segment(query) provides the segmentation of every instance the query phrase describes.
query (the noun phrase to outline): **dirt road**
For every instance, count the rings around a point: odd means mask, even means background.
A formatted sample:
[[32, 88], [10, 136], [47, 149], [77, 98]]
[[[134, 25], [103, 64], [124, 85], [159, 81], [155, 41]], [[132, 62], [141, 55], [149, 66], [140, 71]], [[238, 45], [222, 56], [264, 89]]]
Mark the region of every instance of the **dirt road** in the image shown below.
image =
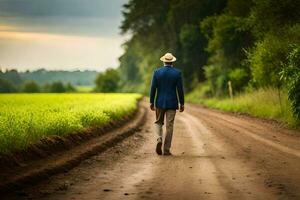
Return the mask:
[[34, 186], [3, 198], [7, 199], [137, 199], [252, 199], [300, 199], [300, 133], [282, 128], [277, 124], [249, 117], [227, 114], [191, 105], [187, 105], [185, 113], [177, 113], [172, 148], [173, 156], [157, 156], [154, 151], [155, 147], [155, 140], [153, 130], [154, 113], [148, 110], [147, 123], [133, 136], [126, 139], [121, 143], [101, 154], [88, 159], [72, 170], [60, 175], [54, 176]]

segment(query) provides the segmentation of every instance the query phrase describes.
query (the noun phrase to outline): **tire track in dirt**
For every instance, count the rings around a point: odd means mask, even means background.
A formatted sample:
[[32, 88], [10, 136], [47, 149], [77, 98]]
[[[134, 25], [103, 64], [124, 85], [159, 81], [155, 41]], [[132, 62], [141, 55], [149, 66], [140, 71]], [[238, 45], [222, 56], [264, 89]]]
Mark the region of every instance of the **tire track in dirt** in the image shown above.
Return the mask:
[[[299, 142], [300, 136], [299, 131], [284, 128], [283, 126], [277, 123], [271, 123], [265, 120], [262, 120], [258, 118], [250, 117], [243, 115], [238, 115], [230, 113], [225, 113], [221, 111], [212, 110], [201, 107], [195, 105], [191, 105], [191, 110], [196, 116], [202, 119], [204, 115], [207, 119], [212, 119], [221, 123], [225, 126], [230, 127], [236, 130], [241, 129], [247, 131], [247, 133], [259, 141], [264, 142], [271, 146], [287, 153], [292, 154], [299, 157], [300, 150], [300, 146]], [[193, 111], [198, 111], [194, 113]]]
[[[266, 187], [275, 189], [276, 193], [280, 195], [279, 199], [300, 199], [300, 167], [300, 158], [293, 153], [298, 151], [300, 148], [299, 131], [286, 129], [276, 124], [266, 122], [256, 118], [223, 113], [216, 111], [196, 106], [191, 106], [191, 113], [205, 124], [218, 138], [222, 138], [231, 146], [233, 155], [235, 151], [236, 156], [250, 167], [251, 167], [256, 174], [264, 177], [264, 184]], [[257, 140], [257, 138], [261, 138], [264, 140]], [[282, 146], [288, 148], [277, 148]], [[286, 151], [292, 149], [292, 152]], [[251, 132], [251, 135], [246, 133]]]
[[[259, 130], [256, 126], [256, 132], [250, 129], [248, 124], [248, 127], [246, 127], [238, 123], [241, 123], [241, 120], [237, 120], [237, 122], [235, 122], [232, 120], [225, 119], [219, 116], [213, 115], [212, 115], [215, 121], [216, 121], [224, 126], [226, 126], [233, 129], [234, 130], [238, 130], [244, 134], [246, 134], [256, 140], [264, 144], [283, 152], [286, 153], [293, 155], [299, 158], [300, 158], [300, 150], [294, 148], [279, 144], [278, 141], [276, 142], [269, 139], [266, 139], [258, 134], [260, 132], [265, 132], [267, 131], [260, 127]], [[300, 148], [300, 145], [298, 145], [298, 148]], [[245, 123], [249, 124], [248, 122]]]
[[[194, 129], [190, 130], [197, 134], [198, 141], [204, 141], [204, 154], [208, 156], [207, 162], [210, 163], [210, 169], [214, 169], [211, 174], [209, 170], [202, 171], [203, 177], [208, 177], [208, 180], [216, 180], [213, 182], [206, 182], [204, 186], [209, 187], [218, 185], [219, 187], [213, 188], [214, 193], [219, 190], [219, 194], [212, 199], [271, 199], [275, 198], [275, 192], [265, 187], [263, 183], [263, 179], [259, 177], [251, 177], [250, 174], [252, 175], [255, 169], [250, 168], [246, 165], [238, 158], [234, 154], [234, 150], [222, 138], [215, 137], [217, 133], [210, 130], [203, 124], [201, 120], [189, 113], [185, 113], [182, 118], [183, 118], [186, 124], [192, 124]], [[199, 165], [203, 165], [203, 161], [202, 163]]]

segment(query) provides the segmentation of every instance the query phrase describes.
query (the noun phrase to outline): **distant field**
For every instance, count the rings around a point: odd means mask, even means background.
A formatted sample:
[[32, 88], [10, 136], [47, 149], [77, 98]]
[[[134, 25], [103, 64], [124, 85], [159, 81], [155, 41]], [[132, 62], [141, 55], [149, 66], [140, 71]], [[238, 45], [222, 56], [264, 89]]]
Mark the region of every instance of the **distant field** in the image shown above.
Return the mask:
[[113, 120], [117, 120], [133, 112], [136, 108], [136, 101], [142, 96], [138, 94], [0, 94], [0, 153], [5, 153], [20, 149], [24, 149], [29, 145], [36, 142], [42, 138], [53, 135], [63, 136], [87, 127], [98, 126], [104, 125]]
[[75, 86], [77, 92], [87, 93], [92, 91], [94, 88], [94, 86]]

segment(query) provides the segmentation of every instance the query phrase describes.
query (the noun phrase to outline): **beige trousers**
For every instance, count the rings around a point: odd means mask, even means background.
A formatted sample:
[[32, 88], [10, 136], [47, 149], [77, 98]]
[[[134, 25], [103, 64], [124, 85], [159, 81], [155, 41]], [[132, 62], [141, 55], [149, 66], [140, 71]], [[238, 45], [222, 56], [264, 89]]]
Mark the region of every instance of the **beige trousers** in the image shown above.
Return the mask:
[[157, 137], [157, 142], [162, 142], [163, 133], [163, 129], [162, 128], [164, 124], [164, 119], [166, 115], [166, 132], [164, 140], [164, 145], [163, 147], [164, 151], [169, 151], [170, 149], [172, 140], [173, 132], [174, 121], [176, 113], [176, 110], [166, 109], [158, 109], [157, 107], [156, 112], [155, 130]]

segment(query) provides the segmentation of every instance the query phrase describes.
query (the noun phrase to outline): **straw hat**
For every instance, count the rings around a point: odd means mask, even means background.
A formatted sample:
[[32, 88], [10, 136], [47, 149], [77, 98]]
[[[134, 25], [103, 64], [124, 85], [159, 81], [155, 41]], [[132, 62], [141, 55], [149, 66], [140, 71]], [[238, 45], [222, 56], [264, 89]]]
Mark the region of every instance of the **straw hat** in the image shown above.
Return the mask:
[[175, 62], [176, 61], [176, 57], [174, 57], [171, 53], [167, 53], [159, 59], [163, 62], [169, 63], [167, 62]]

